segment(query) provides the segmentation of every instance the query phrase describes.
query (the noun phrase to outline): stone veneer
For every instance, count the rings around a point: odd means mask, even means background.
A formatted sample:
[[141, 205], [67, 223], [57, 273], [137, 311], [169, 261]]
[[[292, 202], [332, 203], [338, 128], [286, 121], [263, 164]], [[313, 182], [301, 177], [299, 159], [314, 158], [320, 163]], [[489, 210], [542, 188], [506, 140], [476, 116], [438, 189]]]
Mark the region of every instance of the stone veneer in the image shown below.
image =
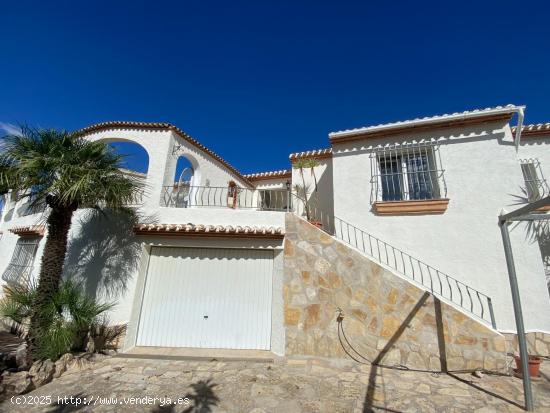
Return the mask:
[[[546, 357], [550, 357], [550, 334], [541, 332], [527, 332], [526, 336], [528, 351], [529, 354], [542, 356]], [[504, 335], [506, 338], [510, 351], [519, 351], [517, 335], [513, 333], [505, 333]]]
[[[347, 357], [338, 335], [337, 313], [339, 308], [344, 312], [343, 330], [351, 346], [364, 357], [383, 365], [403, 365], [411, 368], [437, 370], [483, 369], [504, 371], [506, 367], [506, 342], [503, 336], [429, 294], [295, 215], [287, 213], [284, 252], [284, 287], [286, 354], [329, 357]], [[349, 353], [360, 360], [356, 353], [346, 344]]]

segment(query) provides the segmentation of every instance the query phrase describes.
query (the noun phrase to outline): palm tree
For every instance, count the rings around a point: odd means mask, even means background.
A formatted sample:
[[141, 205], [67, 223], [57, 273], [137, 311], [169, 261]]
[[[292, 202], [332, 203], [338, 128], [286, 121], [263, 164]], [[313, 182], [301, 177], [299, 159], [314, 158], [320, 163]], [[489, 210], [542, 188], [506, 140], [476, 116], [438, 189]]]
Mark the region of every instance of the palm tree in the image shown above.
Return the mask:
[[310, 169], [311, 174], [314, 178], [315, 188], [315, 192], [317, 192], [317, 181], [315, 173], [314, 168], [320, 164], [314, 159], [298, 159], [292, 165], [294, 169], [299, 169], [303, 185], [301, 186], [295, 186], [298, 196], [300, 191], [303, 191], [303, 201], [305, 205], [306, 217], [309, 222], [310, 218], [310, 214], [308, 202], [307, 186], [305, 180], [304, 173], [304, 169]]
[[27, 343], [29, 359], [36, 356], [36, 340], [41, 330], [47, 329], [49, 320], [41, 319], [40, 314], [46, 313], [42, 309], [47, 306], [53, 296], [59, 289], [67, 247], [67, 241], [73, 215], [78, 208], [93, 208], [106, 207], [112, 209], [123, 209], [134, 201], [139, 184], [120, 170], [122, 157], [112, 152], [105, 143], [88, 141], [71, 132], [21, 127], [21, 135], [9, 135], [4, 138], [0, 160], [0, 194], [4, 194], [9, 190], [15, 191], [23, 197], [30, 197], [31, 207], [45, 203], [49, 208], [47, 219], [47, 237], [41, 261], [38, 283], [31, 319]]

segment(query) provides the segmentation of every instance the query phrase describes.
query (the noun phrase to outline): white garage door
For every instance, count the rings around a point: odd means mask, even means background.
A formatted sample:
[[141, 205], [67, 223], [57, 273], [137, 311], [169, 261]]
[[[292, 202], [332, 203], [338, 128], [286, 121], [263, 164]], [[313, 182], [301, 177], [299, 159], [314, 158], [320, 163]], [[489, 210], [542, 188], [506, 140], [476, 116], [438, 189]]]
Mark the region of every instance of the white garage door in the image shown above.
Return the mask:
[[273, 251], [242, 249], [186, 248], [152, 247], [145, 285], [137, 339], [137, 346], [188, 347], [240, 349], [270, 349]]

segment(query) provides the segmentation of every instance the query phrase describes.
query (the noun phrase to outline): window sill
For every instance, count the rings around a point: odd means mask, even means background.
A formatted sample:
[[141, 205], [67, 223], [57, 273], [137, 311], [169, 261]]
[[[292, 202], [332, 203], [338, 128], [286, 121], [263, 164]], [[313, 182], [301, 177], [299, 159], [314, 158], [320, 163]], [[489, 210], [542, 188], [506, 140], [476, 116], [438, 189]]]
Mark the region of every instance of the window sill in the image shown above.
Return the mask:
[[443, 214], [446, 210], [450, 199], [435, 199], [433, 200], [423, 200], [401, 201], [381, 201], [373, 203], [373, 211], [378, 215], [414, 215], [437, 214]]

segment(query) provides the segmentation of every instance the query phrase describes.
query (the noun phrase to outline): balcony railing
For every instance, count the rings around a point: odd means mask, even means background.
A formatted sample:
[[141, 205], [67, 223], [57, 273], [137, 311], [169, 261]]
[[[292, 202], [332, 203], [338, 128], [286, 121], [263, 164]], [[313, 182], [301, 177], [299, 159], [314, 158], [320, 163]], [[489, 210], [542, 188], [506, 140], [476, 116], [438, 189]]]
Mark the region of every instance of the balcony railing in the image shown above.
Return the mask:
[[161, 197], [161, 206], [165, 207], [184, 208], [209, 207], [220, 208], [245, 209], [267, 211], [288, 211], [292, 210], [292, 198], [289, 190], [264, 190], [233, 187], [190, 186], [186, 185], [178, 186], [164, 186]]

